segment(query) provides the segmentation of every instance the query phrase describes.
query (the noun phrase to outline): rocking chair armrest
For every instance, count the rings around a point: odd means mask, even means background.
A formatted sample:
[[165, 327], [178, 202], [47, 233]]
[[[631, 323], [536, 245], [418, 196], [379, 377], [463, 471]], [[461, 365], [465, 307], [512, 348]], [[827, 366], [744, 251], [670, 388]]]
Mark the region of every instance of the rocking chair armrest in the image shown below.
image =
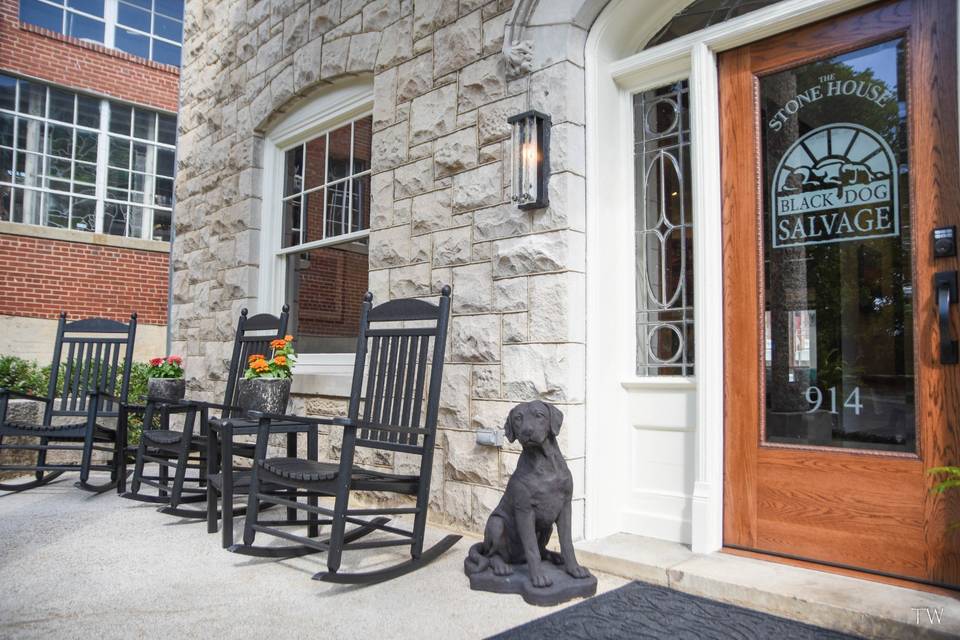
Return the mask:
[[354, 422], [350, 419], [345, 417], [332, 417], [322, 416], [314, 417], [279, 414], [271, 414], [258, 411], [252, 410], [247, 412], [247, 417], [252, 420], [256, 420], [267, 419], [271, 421], [279, 421], [319, 425], [327, 425], [354, 426]]
[[145, 405], [138, 405], [125, 400], [116, 394], [101, 390], [89, 391], [88, 396], [96, 396], [108, 399], [114, 402], [127, 411], [134, 412], [144, 411], [146, 409]]
[[201, 401], [186, 399], [172, 400], [170, 399], [146, 395], [148, 396], [140, 396], [145, 406], [149, 404], [160, 404], [165, 405], [165, 410], [172, 413], [176, 413], [185, 412], [198, 409], [204, 403]]
[[51, 402], [51, 398], [32, 395], [0, 387], [0, 397], [5, 396], [41, 402], [48, 404]]

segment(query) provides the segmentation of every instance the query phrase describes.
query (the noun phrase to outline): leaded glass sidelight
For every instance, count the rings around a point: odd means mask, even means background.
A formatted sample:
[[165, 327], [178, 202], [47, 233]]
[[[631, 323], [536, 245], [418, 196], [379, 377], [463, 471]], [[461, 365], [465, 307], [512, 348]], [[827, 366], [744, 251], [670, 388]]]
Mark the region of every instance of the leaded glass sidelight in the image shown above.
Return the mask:
[[635, 210], [637, 374], [642, 376], [663, 375], [691, 376], [694, 372], [693, 269], [693, 236], [690, 185], [690, 168], [689, 89], [687, 80], [672, 84], [640, 93], [634, 96], [635, 166]]

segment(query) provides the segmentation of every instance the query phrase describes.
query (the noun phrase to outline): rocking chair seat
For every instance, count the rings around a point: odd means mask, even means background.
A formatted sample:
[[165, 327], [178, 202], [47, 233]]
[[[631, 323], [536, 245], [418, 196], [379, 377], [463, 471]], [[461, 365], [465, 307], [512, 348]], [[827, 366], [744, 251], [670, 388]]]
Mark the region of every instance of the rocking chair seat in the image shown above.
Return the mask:
[[279, 477], [300, 482], [318, 482], [332, 480], [337, 477], [339, 469], [338, 464], [320, 462], [295, 458], [270, 458], [259, 463], [266, 471]]
[[[150, 429], [143, 432], [141, 437], [145, 440], [152, 444], [161, 445], [171, 445], [180, 443], [183, 435], [181, 431], [170, 430]], [[205, 444], [206, 440], [205, 437], [193, 435], [192, 442], [199, 445]]]
[[[50, 425], [19, 421], [12, 421], [1, 424], [8, 435], [21, 435], [26, 436], [35, 435], [55, 437], [59, 434], [71, 431], [84, 431], [86, 427], [86, 421]], [[102, 437], [111, 438], [115, 436], [115, 430], [96, 423], [94, 435]]]

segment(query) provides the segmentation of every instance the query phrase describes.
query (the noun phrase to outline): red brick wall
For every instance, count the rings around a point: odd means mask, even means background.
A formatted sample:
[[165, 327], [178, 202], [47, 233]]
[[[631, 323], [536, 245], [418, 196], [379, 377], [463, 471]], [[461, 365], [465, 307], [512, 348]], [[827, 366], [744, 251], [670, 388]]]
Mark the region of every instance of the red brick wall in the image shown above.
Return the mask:
[[334, 248], [322, 248], [309, 251], [310, 260], [308, 268], [297, 270], [298, 288], [298, 333], [302, 336], [356, 336], [363, 295], [368, 289], [368, 258], [366, 254]]
[[144, 105], [173, 112], [177, 111], [178, 97], [179, 69], [139, 58], [120, 51], [85, 42], [37, 27], [19, 23], [19, 2], [15, 0], [0, 0], [0, 70], [29, 76], [74, 89], [91, 91]]
[[164, 253], [22, 236], [0, 234], [0, 313], [32, 318], [56, 318], [61, 310], [73, 316], [99, 316], [122, 320], [136, 310], [140, 323], [161, 325], [166, 324], [168, 293], [168, 255]]

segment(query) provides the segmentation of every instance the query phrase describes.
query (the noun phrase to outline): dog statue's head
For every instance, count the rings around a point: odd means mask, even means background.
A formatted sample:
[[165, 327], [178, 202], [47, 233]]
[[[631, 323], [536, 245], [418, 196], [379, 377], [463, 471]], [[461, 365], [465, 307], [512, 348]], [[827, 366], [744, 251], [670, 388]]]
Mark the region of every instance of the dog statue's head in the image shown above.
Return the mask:
[[519, 441], [523, 447], [534, 446], [541, 446], [549, 438], [555, 438], [560, 430], [563, 419], [563, 413], [553, 405], [540, 401], [530, 401], [518, 405], [511, 409], [504, 426], [505, 435], [509, 442]]

